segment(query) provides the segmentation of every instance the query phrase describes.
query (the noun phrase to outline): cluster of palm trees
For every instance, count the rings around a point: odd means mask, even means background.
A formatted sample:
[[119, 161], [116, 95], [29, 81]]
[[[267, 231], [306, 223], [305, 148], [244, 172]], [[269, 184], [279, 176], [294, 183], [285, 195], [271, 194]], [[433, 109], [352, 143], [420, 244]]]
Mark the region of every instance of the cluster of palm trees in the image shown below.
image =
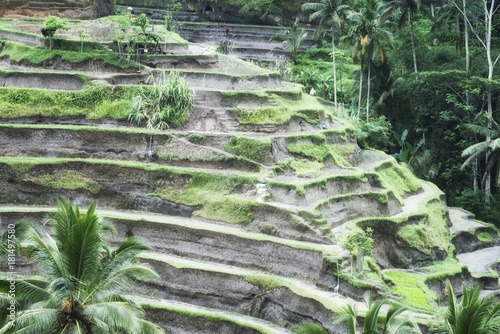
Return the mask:
[[[145, 314], [141, 307], [123, 295], [123, 291], [134, 281], [159, 278], [157, 274], [149, 265], [138, 262], [137, 255], [141, 252], [151, 249], [146, 243], [135, 237], [124, 240], [118, 248], [112, 249], [104, 236], [104, 232], [115, 232], [113, 225], [109, 222], [98, 217], [96, 213], [96, 204], [91, 204], [86, 213], [81, 213], [77, 205], [72, 205], [68, 200], [59, 200], [57, 211], [49, 215], [45, 223], [52, 228], [51, 234], [44, 233], [37, 225], [27, 221], [21, 221], [10, 227], [11, 234], [6, 233], [2, 240], [0, 253], [4, 256], [15, 251], [22, 251], [28, 260], [32, 261], [42, 276], [27, 277], [19, 275], [1, 274], [0, 279], [0, 333], [35, 334], [73, 333], [78, 334], [160, 334], [164, 332], [161, 328], [144, 319]], [[9, 247], [9, 240], [16, 240], [16, 247]], [[15, 282], [15, 293], [11, 292], [13, 278]], [[16, 311], [11, 318], [11, 308]]]
[[342, 33], [340, 40], [352, 46], [352, 58], [360, 60], [361, 64], [360, 86], [359, 91], [357, 119], [360, 115], [363, 84], [363, 75], [366, 65], [367, 75], [366, 104], [366, 116], [368, 122], [370, 113], [370, 90], [372, 62], [377, 56], [383, 64], [386, 58], [384, 51], [392, 46], [392, 35], [388, 29], [390, 22], [389, 17], [393, 17], [397, 14], [398, 26], [402, 26], [408, 17], [412, 44], [412, 48], [415, 74], [417, 71], [417, 64], [413, 28], [413, 16], [420, 6], [420, 0], [394, 0], [387, 3], [380, 0], [357, 0], [353, 2], [341, 0], [321, 0], [320, 2], [303, 4], [302, 9], [313, 13], [308, 17], [312, 21], [318, 21], [318, 29], [323, 29], [328, 26], [331, 31], [332, 41], [334, 97], [335, 108], [337, 108], [337, 85], [336, 74], [335, 41], [337, 32]]

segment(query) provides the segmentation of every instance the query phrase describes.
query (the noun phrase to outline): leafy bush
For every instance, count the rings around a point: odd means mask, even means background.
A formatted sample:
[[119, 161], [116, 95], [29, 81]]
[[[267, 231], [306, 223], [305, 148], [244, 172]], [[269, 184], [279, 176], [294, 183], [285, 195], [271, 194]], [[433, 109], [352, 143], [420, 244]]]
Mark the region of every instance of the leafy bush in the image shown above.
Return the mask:
[[130, 22], [132, 26], [135, 26], [140, 28], [142, 32], [143, 33], [147, 32], [146, 31], [146, 28], [150, 26], [149, 23], [149, 21], [145, 13], [142, 13], [136, 17]]
[[54, 16], [50, 16], [45, 20], [44, 27], [42, 30], [42, 34], [46, 37], [50, 37], [50, 49], [52, 49], [53, 43], [54, 34], [59, 30], [68, 30], [69, 28], [67, 25], [67, 19], [62, 19], [58, 17]]
[[495, 224], [498, 228], [500, 225], [500, 194], [492, 194], [489, 209], [485, 203], [485, 195], [484, 191], [474, 191], [470, 189], [462, 190], [461, 196], [456, 197], [456, 202], [457, 206], [461, 207], [473, 213], [476, 219]]
[[391, 127], [391, 123], [382, 115], [381, 117], [369, 123], [367, 123], [360, 119], [357, 128], [357, 141], [359, 146], [364, 149], [368, 148], [372, 148], [382, 150], [387, 150], [387, 147], [391, 145], [390, 138], [391, 140], [390, 131]]
[[177, 126], [182, 125], [194, 108], [194, 94], [187, 81], [176, 72], [172, 72], [168, 78], [163, 71], [158, 79], [151, 76], [149, 79], [150, 86], [142, 86], [138, 95], [133, 98], [130, 108], [127, 113], [129, 121], [139, 124], [146, 122], [147, 129], [157, 129], [164, 130], [172, 125]]

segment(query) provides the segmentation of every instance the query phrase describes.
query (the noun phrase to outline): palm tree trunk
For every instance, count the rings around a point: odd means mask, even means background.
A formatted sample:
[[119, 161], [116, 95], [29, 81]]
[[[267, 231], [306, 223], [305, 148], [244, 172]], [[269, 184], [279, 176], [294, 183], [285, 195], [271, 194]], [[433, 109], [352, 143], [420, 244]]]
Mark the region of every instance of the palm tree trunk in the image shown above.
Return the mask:
[[357, 119], [359, 120], [361, 108], [361, 100], [362, 92], [363, 74], [363, 57], [361, 57], [360, 77], [359, 95], [358, 100], [358, 104]]
[[371, 52], [369, 52], [368, 55], [368, 65], [367, 84], [367, 100], [366, 113], [366, 120], [367, 124], [369, 122], [370, 104], [370, 91], [371, 77], [371, 56], [370, 58]]
[[360, 84], [359, 89], [358, 106], [357, 119], [359, 120], [361, 108], [361, 103], [362, 89], [363, 75], [362, 70], [361, 68], [360, 75]]
[[413, 27], [413, 10], [410, 9], [410, 17], [409, 15], [410, 21], [410, 28], [411, 38], [412, 48], [414, 67], [414, 71], [416, 75], [417, 73], [417, 65], [416, 54], [414, 38]]
[[[491, 184], [491, 169], [486, 168], [485, 174], [486, 172], [485, 179], [484, 187], [485, 195], [485, 201], [487, 209], [489, 209], [490, 204]], [[485, 158], [486, 162], [486, 166], [488, 166], [488, 164], [490, 157], [491, 153], [489, 152], [488, 151]], [[489, 140], [489, 139], [490, 138], [486, 139]]]
[[479, 188], [478, 183], [478, 174], [479, 176], [478, 167], [478, 161], [476, 158], [474, 162], [473, 163], [473, 167], [472, 165], [474, 177], [473, 180], [473, 188], [474, 192], [478, 191]]
[[333, 71], [334, 91], [334, 99], [335, 111], [337, 111], [337, 91], [336, 72], [336, 65], [335, 48], [334, 31], [335, 33], [334, 23], [332, 26], [332, 48], [333, 62], [332, 60], [333, 67]]

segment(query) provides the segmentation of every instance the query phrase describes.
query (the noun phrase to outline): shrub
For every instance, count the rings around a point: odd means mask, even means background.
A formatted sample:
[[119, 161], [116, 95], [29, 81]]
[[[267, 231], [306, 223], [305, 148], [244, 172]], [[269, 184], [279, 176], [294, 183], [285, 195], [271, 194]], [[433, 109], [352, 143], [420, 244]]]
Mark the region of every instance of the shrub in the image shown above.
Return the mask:
[[164, 130], [172, 125], [177, 126], [182, 125], [194, 108], [194, 94], [187, 81], [176, 72], [172, 72], [168, 78], [163, 71], [158, 79], [151, 76], [148, 81], [152, 85], [143, 87], [142, 85], [138, 95], [133, 98], [130, 108], [127, 113], [129, 121], [139, 124], [146, 122], [147, 129], [157, 129]]
[[68, 30], [67, 21], [66, 19], [62, 19], [58, 17], [52, 16], [50, 16], [45, 20], [44, 27], [42, 30], [42, 34], [46, 37], [50, 37], [50, 49], [52, 50], [54, 34], [59, 30]]
[[377, 119], [367, 123], [361, 120], [360, 119], [359, 124], [357, 127], [357, 141], [359, 146], [364, 149], [368, 148], [372, 148], [382, 150], [386, 150], [391, 144], [391, 138], [389, 130], [391, 129], [391, 124], [383, 115]]

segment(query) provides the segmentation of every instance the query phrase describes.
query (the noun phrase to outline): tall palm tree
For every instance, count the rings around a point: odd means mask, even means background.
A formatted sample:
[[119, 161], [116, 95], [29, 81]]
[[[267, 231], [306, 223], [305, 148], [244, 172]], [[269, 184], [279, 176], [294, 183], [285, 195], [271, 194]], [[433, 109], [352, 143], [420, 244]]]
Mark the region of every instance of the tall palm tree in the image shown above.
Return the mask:
[[[39, 334], [72, 333], [78, 334], [89, 333], [97, 334], [106, 333], [113, 334], [124, 333], [159, 334], [163, 332], [159, 327], [145, 320], [142, 308], [122, 295], [119, 291], [127, 287], [134, 280], [154, 279], [159, 277], [149, 265], [138, 262], [137, 255], [141, 252], [150, 249], [145, 243], [134, 237], [127, 239], [115, 250], [111, 249], [102, 232], [109, 231], [114, 232], [114, 228], [109, 222], [99, 219], [95, 212], [96, 204], [92, 203], [85, 214], [80, 213], [78, 206], [72, 206], [69, 201], [59, 200], [57, 211], [49, 216], [46, 223], [52, 226], [52, 236], [42, 232], [33, 224], [24, 230], [22, 238], [28, 260], [33, 260], [44, 275], [28, 278], [20, 276], [16, 278], [16, 313], [15, 323], [11, 322], [1, 328], [0, 333]], [[5, 294], [9, 289], [9, 278], [3, 277], [0, 281], [1, 302], [5, 302]]]
[[450, 284], [447, 285], [448, 297], [448, 307], [445, 314], [446, 330], [448, 334], [483, 334], [498, 333], [500, 330], [500, 303], [495, 303], [492, 298], [480, 298], [480, 286], [476, 285], [470, 288], [463, 285], [463, 294], [460, 302], [457, 301], [455, 294]]
[[[486, 162], [485, 171], [482, 178], [483, 189], [485, 189], [486, 202], [489, 203], [489, 192], [485, 184], [488, 178], [490, 178], [493, 167], [500, 161], [500, 125], [487, 114], [479, 114], [477, 118], [477, 124], [467, 124], [465, 128], [475, 134], [486, 138], [486, 140], [472, 145], [465, 149], [462, 153], [462, 157], [467, 157], [461, 168], [464, 169], [470, 165], [474, 166], [474, 164], [482, 158], [486, 158]], [[497, 175], [497, 185], [499, 180], [500, 175]]]
[[302, 29], [299, 30], [299, 20], [297, 17], [296, 21], [287, 28], [283, 29], [280, 35], [274, 36], [268, 42], [278, 41], [276, 42], [282, 42], [284, 46], [286, 51], [290, 54], [295, 64], [297, 64], [297, 54], [300, 47], [303, 42], [307, 37], [307, 32]]
[[336, 68], [335, 45], [335, 33], [336, 29], [341, 27], [341, 19], [342, 13], [345, 8], [342, 4], [342, 0], [322, 0], [317, 3], [306, 3], [302, 5], [302, 10], [307, 11], [314, 11], [309, 18], [312, 21], [319, 19], [319, 23], [318, 30], [326, 26], [331, 26], [332, 44], [332, 54], [333, 58], [332, 62], [333, 72], [334, 98], [335, 110], [337, 110], [337, 91]]
[[353, 58], [357, 58], [361, 59], [360, 90], [358, 104], [358, 119], [361, 108], [361, 102], [362, 79], [364, 59], [366, 59], [368, 68], [367, 81], [367, 92], [366, 96], [367, 104], [366, 111], [368, 123], [370, 110], [370, 89], [372, 60], [378, 55], [381, 62], [385, 62], [385, 47], [392, 46], [392, 34], [385, 28], [382, 14], [385, 9], [383, 2], [379, 0], [358, 0], [355, 4], [353, 9], [348, 10], [346, 17], [349, 23], [349, 30], [343, 40], [349, 44], [353, 45]]
[[399, 15], [398, 22], [398, 26], [402, 28], [407, 16], [410, 27], [410, 31], [412, 47], [413, 58], [414, 68], [415, 74], [417, 74], [417, 65], [415, 45], [414, 36], [413, 25], [414, 19], [414, 15], [419, 9], [421, 4], [421, 0], [392, 0], [386, 4], [386, 11], [382, 14], [384, 17], [389, 14], [395, 12], [396, 8], [401, 10]]
[[[379, 319], [382, 325], [380, 333], [385, 334], [410, 334], [421, 333], [420, 329], [414, 322], [409, 319], [409, 313], [404, 316], [402, 314], [405, 310], [405, 308], [399, 305], [393, 305], [389, 307], [385, 316], [385, 317], [379, 315], [382, 308], [386, 301], [387, 300], [373, 300], [370, 294], [365, 294], [364, 301], [368, 309], [365, 316], [362, 334], [375, 334], [379, 333], [378, 328]], [[346, 333], [351, 334], [358, 334], [358, 325], [357, 321], [358, 315], [358, 309], [356, 303], [351, 300], [349, 304], [341, 308], [339, 316], [335, 318], [334, 323], [345, 323]]]

